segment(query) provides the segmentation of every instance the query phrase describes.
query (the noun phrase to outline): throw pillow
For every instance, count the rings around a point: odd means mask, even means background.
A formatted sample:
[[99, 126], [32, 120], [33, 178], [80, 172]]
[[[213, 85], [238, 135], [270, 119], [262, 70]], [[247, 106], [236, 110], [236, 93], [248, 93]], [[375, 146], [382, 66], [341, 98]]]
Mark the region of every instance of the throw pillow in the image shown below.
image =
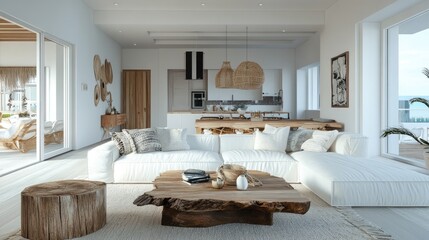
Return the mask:
[[258, 131], [257, 131], [255, 135], [254, 148], [256, 150], [264, 150], [277, 151], [284, 152], [285, 150], [284, 146], [285, 147], [282, 143], [278, 142], [275, 136], [275, 134], [266, 133]]
[[301, 149], [302, 144], [307, 140], [311, 138], [313, 134], [313, 130], [311, 130], [303, 128], [297, 128], [299, 129], [290, 131], [287, 144], [286, 152], [291, 152], [300, 151]]
[[315, 130], [313, 134], [312, 138], [304, 142], [301, 147], [304, 151], [323, 152], [327, 152], [327, 151], [335, 140], [338, 134], [338, 130], [328, 131], [323, 131]]
[[275, 135], [273, 136], [278, 145], [285, 151], [287, 146], [288, 138], [290, 130], [290, 128], [289, 126], [285, 127], [275, 127], [268, 124], [265, 124], [265, 127], [263, 133], [267, 133]]
[[116, 132], [112, 133], [112, 142], [113, 140], [116, 146], [119, 150], [119, 154], [121, 155], [125, 155], [133, 152], [130, 141], [129, 140], [125, 134], [126, 133], [120, 132]]
[[162, 147], [162, 151], [186, 150], [190, 149], [186, 139], [186, 129], [177, 129], [161, 128], [157, 128], [157, 133]]
[[126, 135], [127, 137], [130, 141], [133, 152], [140, 153], [150, 152], [157, 151], [161, 151], [161, 145], [158, 138], [156, 131], [156, 130], [149, 128], [145, 129], [124, 129], [123, 131]]

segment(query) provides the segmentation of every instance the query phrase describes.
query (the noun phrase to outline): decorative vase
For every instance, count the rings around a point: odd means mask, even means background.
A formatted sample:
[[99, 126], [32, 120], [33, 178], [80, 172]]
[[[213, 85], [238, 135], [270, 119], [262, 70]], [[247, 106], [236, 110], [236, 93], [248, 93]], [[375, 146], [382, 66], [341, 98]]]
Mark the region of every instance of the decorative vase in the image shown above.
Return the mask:
[[246, 190], [248, 187], [248, 182], [246, 177], [243, 173], [242, 175], [238, 176], [236, 180], [236, 185], [238, 190]]
[[216, 180], [212, 180], [212, 187], [218, 189], [219, 189], [223, 188], [224, 184], [225, 183], [223, 179], [219, 177], [218, 176]]

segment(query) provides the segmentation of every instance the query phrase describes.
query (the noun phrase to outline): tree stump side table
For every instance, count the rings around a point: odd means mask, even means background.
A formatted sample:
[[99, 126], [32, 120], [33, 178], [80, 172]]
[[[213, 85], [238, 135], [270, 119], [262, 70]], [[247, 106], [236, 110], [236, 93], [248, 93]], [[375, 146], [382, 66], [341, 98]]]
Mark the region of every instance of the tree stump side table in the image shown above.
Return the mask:
[[23, 237], [30, 239], [69, 239], [83, 236], [101, 229], [106, 223], [106, 185], [104, 182], [80, 180], [64, 180], [52, 182], [42, 183], [25, 188], [21, 193], [21, 233]]

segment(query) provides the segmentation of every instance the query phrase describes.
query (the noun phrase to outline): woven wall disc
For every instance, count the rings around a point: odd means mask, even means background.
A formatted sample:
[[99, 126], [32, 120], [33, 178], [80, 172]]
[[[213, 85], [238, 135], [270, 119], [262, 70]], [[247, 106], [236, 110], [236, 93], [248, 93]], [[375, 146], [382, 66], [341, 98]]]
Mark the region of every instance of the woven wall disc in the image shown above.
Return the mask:
[[100, 76], [100, 81], [106, 83], [106, 84], [108, 83], [106, 79], [106, 75], [105, 72], [106, 74], [105, 66], [106, 65], [102, 64], [100, 69], [99, 78]]
[[248, 61], [243, 61], [237, 68], [234, 72], [233, 78], [233, 82], [234, 88], [243, 89], [257, 89], [261, 88], [263, 83], [264, 83], [264, 74], [263, 70], [260, 66], [260, 65], [254, 62]]
[[110, 84], [113, 82], [113, 73], [111, 63], [106, 59], [104, 64], [105, 70], [105, 72], [106, 82]]
[[100, 80], [101, 63], [99, 55], [94, 55], [93, 63], [93, 67], [95, 79], [96, 81]]
[[101, 99], [103, 101], [105, 101], [107, 97], [107, 84], [105, 82], [101, 81], [100, 83]]
[[99, 102], [100, 98], [100, 91], [99, 84], [96, 84], [94, 90], [94, 102], [95, 106], [97, 106]]

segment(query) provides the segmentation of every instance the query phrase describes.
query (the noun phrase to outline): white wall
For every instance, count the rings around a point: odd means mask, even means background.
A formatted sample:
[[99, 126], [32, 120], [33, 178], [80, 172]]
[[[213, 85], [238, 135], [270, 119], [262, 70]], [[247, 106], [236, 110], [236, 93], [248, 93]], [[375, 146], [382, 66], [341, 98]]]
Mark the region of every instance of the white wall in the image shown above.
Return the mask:
[[[152, 127], [161, 126], [166, 126], [167, 122], [166, 120], [168, 108], [168, 87], [167, 80], [168, 78], [167, 69], [185, 69], [185, 51], [194, 50], [204, 51], [204, 69], [219, 69], [224, 61], [225, 54], [224, 49], [218, 49], [214, 48], [206, 49], [168, 49], [124, 49], [122, 52], [122, 69], [151, 69], [151, 103], [152, 101], [151, 110], [152, 110], [151, 117]], [[266, 49], [249, 49], [248, 54], [248, 60], [257, 62], [263, 69], [282, 69], [282, 82], [284, 98], [284, 106], [283, 111], [291, 111], [291, 117], [295, 118], [295, 90], [296, 86], [295, 81], [295, 54], [293, 49], [275, 49], [270, 48]], [[231, 62], [231, 65], [234, 70], [240, 62], [245, 60], [245, 49], [242, 48], [238, 49], [228, 49], [228, 58]]]
[[321, 35], [317, 34], [304, 43], [296, 48], [296, 68], [298, 69], [312, 64], [319, 63], [320, 59], [320, 36]]
[[[404, 19], [404, 13], [409, 12], [408, 8], [422, 10], [428, 8], [428, 1], [413, 0], [390, 0], [376, 1], [366, 0], [362, 1], [340, 0], [326, 11], [325, 27], [321, 34], [321, 117], [332, 118], [344, 123], [346, 131], [359, 132], [369, 137], [369, 155], [379, 155], [381, 142], [380, 135], [382, 129], [384, 88], [383, 81], [384, 74], [382, 34], [384, 27]], [[331, 108], [330, 58], [349, 50], [349, 79], [350, 101], [349, 108]]]
[[[392, 0], [378, 0], [380, 1], [366, 0], [357, 1], [349, 0], [339, 0], [325, 12], [325, 26], [321, 34], [320, 42], [321, 46], [320, 58], [321, 71], [320, 69], [321, 77], [320, 87], [321, 99], [321, 117], [334, 119], [345, 124], [345, 131], [360, 132], [359, 125], [359, 104], [361, 96], [359, 93], [359, 77], [357, 74], [357, 64], [356, 60], [357, 56], [358, 37], [357, 24], [370, 15], [387, 6], [393, 2]], [[331, 108], [331, 84], [330, 73], [331, 69], [330, 65], [331, 58], [349, 50], [349, 108]]]
[[[108, 90], [112, 92], [113, 104], [117, 109], [120, 109], [120, 88], [121, 50], [120, 46], [97, 28], [93, 23], [93, 12], [82, 1], [70, 0], [64, 0], [60, 1], [52, 0], [24, 1], [26, 0], [2, 0], [0, 16], [9, 15], [74, 45], [74, 49], [75, 57], [74, 62], [75, 68], [74, 77], [72, 81], [74, 92], [72, 95], [74, 99], [73, 114], [74, 118], [73, 143], [74, 148], [78, 149], [94, 143], [100, 141], [103, 134], [103, 130], [100, 126], [100, 115], [104, 114], [107, 107], [107, 102], [100, 102], [98, 106], [94, 106], [93, 93], [96, 83], [93, 71], [93, 56], [98, 53], [103, 63], [105, 58], [111, 62], [113, 70], [113, 84], [108, 86]], [[81, 87], [82, 83], [88, 84], [88, 91], [83, 91]]]

